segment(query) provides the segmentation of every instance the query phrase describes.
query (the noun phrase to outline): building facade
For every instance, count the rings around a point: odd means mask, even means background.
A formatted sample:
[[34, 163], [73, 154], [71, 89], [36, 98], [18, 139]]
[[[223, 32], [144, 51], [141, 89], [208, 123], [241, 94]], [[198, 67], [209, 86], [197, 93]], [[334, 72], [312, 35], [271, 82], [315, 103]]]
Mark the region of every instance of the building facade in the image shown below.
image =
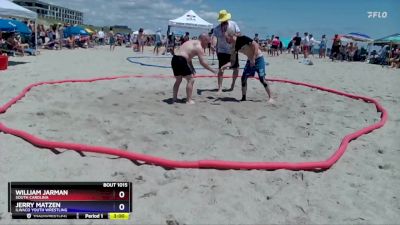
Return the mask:
[[40, 1], [38, 0], [14, 0], [13, 2], [19, 5], [37, 13], [39, 17], [45, 18], [48, 19], [53, 19], [62, 21], [66, 23], [77, 24], [83, 24], [83, 13], [79, 11], [70, 9], [64, 7], [58, 6]]

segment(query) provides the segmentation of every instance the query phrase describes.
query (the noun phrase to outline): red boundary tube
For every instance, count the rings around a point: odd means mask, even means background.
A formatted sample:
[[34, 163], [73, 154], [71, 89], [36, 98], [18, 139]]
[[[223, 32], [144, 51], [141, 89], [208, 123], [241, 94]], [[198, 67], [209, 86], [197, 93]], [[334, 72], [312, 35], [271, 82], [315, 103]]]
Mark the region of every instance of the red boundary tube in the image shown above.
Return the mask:
[[[285, 83], [304, 86], [358, 100], [362, 100], [367, 103], [376, 105], [377, 111], [381, 113], [381, 117], [380, 121], [376, 123], [349, 134], [344, 137], [339, 147], [334, 154], [324, 161], [304, 162], [246, 162], [215, 160], [183, 161], [171, 160], [144, 154], [118, 149], [99, 146], [93, 146], [76, 143], [49, 141], [38, 137], [24, 131], [7, 127], [4, 123], [0, 123], [0, 131], [12, 135], [22, 138], [33, 145], [38, 147], [50, 149], [63, 149], [87, 152], [91, 152], [112, 155], [136, 161], [142, 161], [147, 164], [155, 165], [167, 168], [202, 168], [225, 169], [252, 170], [250, 169], [269, 170], [285, 169], [288, 170], [312, 170], [316, 171], [329, 169], [335, 162], [337, 162], [344, 153], [349, 143], [353, 140], [359, 137], [383, 126], [386, 122], [388, 118], [387, 110], [382, 107], [377, 101], [371, 98], [347, 93], [332, 89], [311, 84], [288, 80], [276, 79], [268, 79], [268, 81]], [[123, 76], [115, 76], [89, 79], [65, 80], [42, 82], [34, 83], [27, 86], [23, 91], [13, 98], [0, 108], [0, 114], [5, 113], [14, 104], [21, 99], [34, 87], [44, 85], [77, 82], [91, 82], [124, 78], [154, 78], [165, 79], [174, 77], [172, 76], [150, 75], [127, 75]], [[216, 76], [201, 75], [197, 75], [196, 78], [210, 78]], [[225, 76], [227, 79], [231, 76]]]

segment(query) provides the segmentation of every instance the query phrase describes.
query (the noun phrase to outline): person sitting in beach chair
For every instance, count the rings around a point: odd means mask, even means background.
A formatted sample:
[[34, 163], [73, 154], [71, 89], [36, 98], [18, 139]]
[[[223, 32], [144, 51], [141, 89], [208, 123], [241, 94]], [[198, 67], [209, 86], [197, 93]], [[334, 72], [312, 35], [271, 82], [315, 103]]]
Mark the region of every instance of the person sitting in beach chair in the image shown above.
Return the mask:
[[0, 44], [4, 44], [5, 43], [5, 39], [3, 37], [3, 33], [4, 32], [0, 31]]
[[49, 41], [42, 46], [46, 49], [48, 49], [53, 50], [57, 48], [56, 45], [57, 44], [55, 40], [51, 40]]
[[8, 38], [7, 37], [7, 41], [6, 39], [7, 50], [14, 51], [16, 52], [14, 53], [20, 53], [23, 57], [24, 55], [24, 51], [25, 45], [20, 45], [17, 39], [16, 40], [16, 35], [13, 31]]
[[18, 35], [15, 40], [16, 40], [18, 46], [24, 50], [28, 48], [29, 48], [29, 44], [27, 43], [22, 43], [21, 37], [22, 36]]
[[387, 65], [388, 52], [390, 48], [388, 45], [384, 45], [386, 46], [383, 46], [381, 50], [380, 50], [378, 54], [378, 58], [379, 66], [380, 64], [383, 68], [384, 65]]
[[74, 49], [75, 47], [74, 37], [72, 35], [67, 39], [65, 47], [69, 48], [70, 49]]
[[241, 78], [242, 90], [242, 97], [241, 101], [246, 101], [247, 83], [247, 79], [250, 77], [254, 77], [256, 72], [258, 73], [259, 80], [265, 89], [268, 96], [269, 97], [268, 102], [273, 103], [274, 101], [272, 97], [269, 85], [266, 79], [266, 75], [265, 62], [263, 54], [259, 48], [259, 45], [252, 39], [246, 36], [240, 36], [232, 29], [228, 28], [225, 34], [227, 42], [231, 45], [231, 61], [221, 67], [221, 71], [230, 68], [231, 65], [235, 65], [237, 59], [238, 58], [234, 56], [239, 52], [247, 56], [248, 60], [247, 61]]
[[[23, 43], [22, 38], [20, 35], [17, 35], [15, 41], [16, 39], [16, 41], [18, 45], [22, 50], [25, 53], [23, 54], [27, 53], [29, 55], [38, 55], [39, 53], [40, 52], [33, 48], [32, 48], [29, 43]], [[25, 38], [25, 42], [27, 40], [26, 36]]]
[[396, 50], [394, 50], [390, 57], [389, 62], [391, 68], [400, 68], [400, 47], [397, 47]]
[[361, 48], [358, 52], [358, 61], [365, 61], [367, 59], [368, 55], [368, 51], [363, 47], [361, 47]]
[[0, 55], [2, 55], [4, 50], [6, 50], [6, 46], [7, 48], [5, 40], [3, 37], [3, 33], [4, 32], [0, 31]]
[[197, 56], [201, 65], [206, 69], [210, 71], [215, 74], [218, 72], [212, 68], [207, 64], [207, 60], [203, 49], [206, 48], [210, 40], [209, 36], [205, 32], [199, 36], [199, 40], [190, 40], [185, 42], [179, 49], [177, 53], [173, 55], [171, 62], [172, 69], [176, 80], [173, 87], [173, 96], [172, 101], [177, 103], [177, 98], [179, 87], [184, 77], [187, 81], [186, 91], [187, 95], [186, 102], [188, 104], [194, 104], [194, 101], [192, 99], [192, 93], [193, 89], [194, 79], [195, 70], [193, 66], [192, 59]]

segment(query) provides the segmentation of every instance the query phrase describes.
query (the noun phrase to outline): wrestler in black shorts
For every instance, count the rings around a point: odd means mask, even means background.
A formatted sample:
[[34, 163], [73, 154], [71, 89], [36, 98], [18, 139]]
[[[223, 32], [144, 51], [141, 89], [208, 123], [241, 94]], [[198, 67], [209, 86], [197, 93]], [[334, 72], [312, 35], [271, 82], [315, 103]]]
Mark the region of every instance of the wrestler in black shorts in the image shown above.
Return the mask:
[[189, 76], [194, 74], [195, 72], [194, 68], [191, 67], [188, 63], [185, 57], [176, 55], [174, 55], [172, 59], [171, 64], [173, 70], [174, 76]]
[[[231, 55], [230, 54], [222, 53], [218, 53], [217, 56], [219, 63], [219, 68], [220, 68], [229, 62], [230, 62], [231, 58]], [[240, 68], [239, 67], [239, 60], [237, 52], [236, 54], [236, 61], [234, 65], [232, 66], [230, 67], [234, 69]]]

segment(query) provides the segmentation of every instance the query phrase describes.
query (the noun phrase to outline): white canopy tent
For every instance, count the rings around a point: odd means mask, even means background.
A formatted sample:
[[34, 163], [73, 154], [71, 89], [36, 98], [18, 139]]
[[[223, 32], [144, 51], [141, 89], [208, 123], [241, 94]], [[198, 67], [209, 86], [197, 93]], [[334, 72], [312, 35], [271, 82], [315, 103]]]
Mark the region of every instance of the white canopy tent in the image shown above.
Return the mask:
[[8, 17], [28, 19], [36, 20], [37, 16], [37, 13], [29, 10], [12, 2], [8, 0], [0, 0], [0, 17]]
[[37, 51], [37, 34], [36, 30], [37, 26], [37, 13], [29, 10], [12, 2], [8, 0], [0, 0], [0, 17], [7, 18], [13, 18], [26, 19], [35, 20], [35, 47]]
[[175, 27], [192, 28], [205, 29], [209, 29], [213, 28], [213, 24], [210, 23], [206, 21], [197, 15], [193, 10], [190, 10], [187, 12], [182, 16], [172, 20], [169, 20], [169, 27]]

